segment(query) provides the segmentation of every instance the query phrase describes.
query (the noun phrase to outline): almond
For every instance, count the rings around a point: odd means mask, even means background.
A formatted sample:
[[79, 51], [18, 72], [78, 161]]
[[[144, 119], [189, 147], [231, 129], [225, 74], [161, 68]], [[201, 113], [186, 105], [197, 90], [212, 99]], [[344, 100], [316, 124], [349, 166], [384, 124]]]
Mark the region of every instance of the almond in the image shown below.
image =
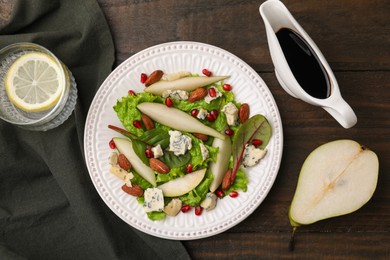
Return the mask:
[[162, 70], [156, 70], [152, 72], [146, 80], [144, 84], [146, 85], [144, 86], [149, 86], [157, 82], [162, 79], [163, 74], [164, 74]]
[[147, 130], [150, 130], [154, 128], [154, 124], [153, 120], [148, 117], [147, 115], [143, 114], [141, 116], [142, 121], [144, 125]]
[[164, 174], [168, 173], [170, 170], [170, 169], [166, 164], [159, 160], [155, 158], [150, 158], [149, 160], [149, 164], [151, 168], [155, 171], [159, 173]]
[[141, 197], [144, 193], [143, 189], [138, 185], [136, 184], [132, 184], [132, 186], [127, 186], [126, 184], [122, 186], [122, 190], [127, 193], [133, 196], [137, 197]]
[[200, 88], [202, 87], [198, 88], [191, 92], [188, 99], [189, 102], [194, 102], [203, 98], [207, 96], [208, 92], [205, 88]]
[[227, 190], [231, 185], [231, 179], [232, 169], [229, 169], [226, 173], [222, 181], [222, 190]]
[[243, 123], [249, 118], [250, 111], [249, 106], [247, 103], [243, 103], [243, 105], [242, 103], [239, 109], [239, 112], [238, 113], [240, 122]]
[[124, 155], [125, 154], [120, 154], [118, 155], [118, 159], [117, 161], [120, 167], [126, 171], [130, 170], [132, 166], [130, 162]]
[[198, 133], [193, 133], [194, 136], [199, 139], [203, 141], [207, 141], [208, 140], [208, 136], [204, 134]]

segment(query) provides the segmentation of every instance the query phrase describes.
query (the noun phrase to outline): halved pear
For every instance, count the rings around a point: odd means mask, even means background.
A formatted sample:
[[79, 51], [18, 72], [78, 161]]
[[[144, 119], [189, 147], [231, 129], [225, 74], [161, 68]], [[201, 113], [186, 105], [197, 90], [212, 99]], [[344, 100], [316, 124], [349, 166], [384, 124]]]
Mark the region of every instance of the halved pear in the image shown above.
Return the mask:
[[182, 177], [180, 177], [165, 183], [157, 187], [163, 191], [163, 195], [166, 197], [177, 197], [185, 194], [197, 187], [203, 179], [205, 175], [207, 169], [205, 168], [206, 169], [201, 169], [197, 171], [190, 173], [187, 174]]
[[310, 224], [320, 220], [350, 213], [362, 207], [372, 196], [377, 185], [379, 166], [378, 156], [372, 151], [352, 140], [337, 140], [320, 146], [311, 153], [305, 161], [300, 172], [296, 191], [290, 207], [289, 216], [293, 226]]
[[130, 140], [122, 138], [114, 137], [113, 140], [118, 151], [124, 155], [130, 162], [135, 171], [151, 184], [156, 187], [156, 179], [154, 171], [149, 166], [145, 165], [142, 161], [136, 154], [132, 146], [132, 144]]
[[310, 224], [325, 219], [347, 214], [356, 211], [369, 201], [375, 191], [378, 179], [379, 163], [377, 155], [372, 151], [356, 142], [352, 140], [337, 140], [322, 145], [315, 149], [306, 159], [301, 169], [295, 194], [290, 207], [289, 214], [290, 223], [293, 229], [289, 246], [290, 250], [294, 250], [294, 237], [297, 226]]
[[290, 222], [293, 227], [310, 224], [320, 220], [350, 213], [356, 211], [369, 201], [375, 191], [377, 183], [379, 167], [379, 163], [377, 155], [372, 151], [352, 140], [337, 140], [322, 145], [313, 151], [307, 158], [302, 166], [295, 194], [290, 207], [289, 214]]
[[221, 81], [229, 77], [230, 76], [213, 76], [209, 77], [203, 76], [190, 76], [188, 77], [184, 77], [173, 81], [169, 81], [161, 80], [147, 87], [144, 91], [150, 93], [157, 95], [162, 95], [163, 92], [167, 90], [182, 90], [191, 91], [197, 88], [206, 86], [216, 82]]

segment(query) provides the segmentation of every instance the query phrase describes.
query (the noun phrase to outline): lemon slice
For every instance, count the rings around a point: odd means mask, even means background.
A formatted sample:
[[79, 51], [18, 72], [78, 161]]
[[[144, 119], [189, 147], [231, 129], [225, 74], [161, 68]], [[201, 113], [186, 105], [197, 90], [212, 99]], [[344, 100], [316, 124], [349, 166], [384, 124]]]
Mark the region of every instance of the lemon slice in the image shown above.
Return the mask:
[[6, 75], [5, 86], [9, 99], [14, 105], [27, 112], [35, 112], [47, 110], [52, 107], [58, 102], [65, 85], [63, 72], [57, 62], [52, 57], [47, 54], [38, 52], [30, 52], [19, 57], [11, 66]]

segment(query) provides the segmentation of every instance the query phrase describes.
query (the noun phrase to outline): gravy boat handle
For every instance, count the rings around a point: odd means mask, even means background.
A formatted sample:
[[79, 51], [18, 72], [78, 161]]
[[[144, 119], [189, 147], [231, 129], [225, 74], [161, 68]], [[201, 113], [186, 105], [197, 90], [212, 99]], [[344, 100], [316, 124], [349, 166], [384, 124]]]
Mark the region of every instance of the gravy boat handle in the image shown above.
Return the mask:
[[340, 97], [336, 98], [333, 99], [331, 98], [325, 103], [329, 103], [322, 106], [324, 110], [325, 110], [333, 117], [338, 121], [340, 125], [347, 129], [353, 127], [357, 122], [357, 117], [353, 110], [352, 109], [346, 101]]

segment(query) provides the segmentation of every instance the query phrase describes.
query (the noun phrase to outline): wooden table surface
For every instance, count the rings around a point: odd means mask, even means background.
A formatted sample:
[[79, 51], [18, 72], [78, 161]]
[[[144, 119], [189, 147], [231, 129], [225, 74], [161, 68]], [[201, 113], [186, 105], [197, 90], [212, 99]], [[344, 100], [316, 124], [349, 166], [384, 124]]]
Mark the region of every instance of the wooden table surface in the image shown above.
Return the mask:
[[[183, 242], [193, 259], [259, 259], [312, 259], [316, 258], [339, 259], [390, 259], [390, 119], [390, 0], [329, 0], [325, 1], [311, 0], [287, 0], [283, 1], [297, 20], [318, 45], [334, 71], [344, 98], [356, 112], [358, 119], [357, 125], [350, 129], [344, 129], [323, 109], [309, 105], [286, 94], [276, 80], [270, 56], [263, 22], [257, 9], [263, 1], [241, 0], [153, 0], [98, 0], [110, 26], [116, 47], [116, 65], [141, 50], [160, 43], [185, 40], [203, 42], [220, 47], [236, 55], [253, 67], [264, 80], [274, 96], [282, 117], [284, 136], [283, 158], [277, 178], [267, 198], [248, 218], [224, 233], [208, 238]], [[291, 230], [287, 214], [295, 189], [301, 165], [311, 151], [325, 142], [343, 138], [353, 139], [365, 145], [377, 153], [380, 163], [379, 183], [373, 197], [364, 207], [351, 214], [318, 222], [309, 226], [302, 227], [297, 231], [296, 246], [294, 252], [289, 252], [288, 246]]]

